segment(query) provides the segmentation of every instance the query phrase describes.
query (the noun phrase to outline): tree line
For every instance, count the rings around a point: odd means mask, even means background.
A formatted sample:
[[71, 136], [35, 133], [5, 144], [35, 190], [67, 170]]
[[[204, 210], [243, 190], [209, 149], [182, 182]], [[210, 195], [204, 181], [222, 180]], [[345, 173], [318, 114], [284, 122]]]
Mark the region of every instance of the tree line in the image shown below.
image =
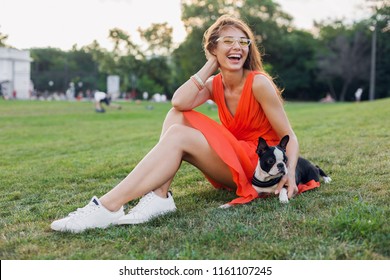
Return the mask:
[[[130, 35], [124, 30], [116, 28], [109, 31], [109, 37], [113, 44], [113, 50], [102, 48], [97, 41], [82, 47], [75, 46], [69, 51], [51, 48], [34, 48], [29, 50], [33, 59], [31, 73], [35, 88], [39, 91], [47, 90], [64, 92], [72, 82], [78, 91], [106, 90], [106, 76], [111, 75], [119, 75], [121, 82], [121, 90], [126, 97], [141, 98], [143, 92], [166, 94], [169, 98], [175, 90], [204, 64], [205, 58], [202, 48], [203, 33], [221, 14], [231, 14], [243, 19], [253, 29], [259, 44], [266, 70], [275, 78], [275, 82], [284, 90], [284, 98], [288, 100], [318, 100], [328, 93], [338, 100], [345, 101], [354, 100], [354, 94], [357, 88], [363, 88], [363, 99], [369, 99], [370, 77], [372, 61], [373, 37], [375, 35], [375, 98], [385, 98], [390, 96], [390, 7], [389, 2], [375, 0], [376, 6], [367, 18], [347, 25], [341, 18], [315, 23], [315, 30], [310, 32], [293, 27], [293, 18], [281, 8], [279, 4], [271, 0], [181, 0], [182, 18], [187, 35], [184, 41], [178, 46], [174, 46], [172, 38], [172, 28], [166, 23], [156, 23], [145, 29], [137, 29], [144, 43], [143, 47], [134, 43]], [[0, 43], [7, 38], [0, 33]]]

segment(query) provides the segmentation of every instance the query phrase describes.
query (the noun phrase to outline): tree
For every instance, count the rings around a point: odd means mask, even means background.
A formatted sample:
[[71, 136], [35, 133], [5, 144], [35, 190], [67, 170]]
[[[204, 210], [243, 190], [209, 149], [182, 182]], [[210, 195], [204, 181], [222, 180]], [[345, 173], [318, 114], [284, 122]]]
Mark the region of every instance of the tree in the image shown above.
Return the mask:
[[67, 66], [67, 56], [65, 52], [59, 49], [53, 48], [34, 48], [30, 50], [30, 54], [33, 59], [31, 67], [31, 78], [34, 84], [34, 86], [37, 90], [42, 92], [47, 90], [54, 91], [63, 91], [66, 87], [63, 76], [66, 76]]
[[0, 33], [0, 47], [8, 47], [7, 43], [6, 45], [6, 40], [8, 39], [8, 35], [4, 34], [1, 32]]
[[195, 30], [203, 30], [207, 29], [210, 25], [216, 21], [218, 17], [224, 14], [228, 14], [233, 15], [239, 17], [239, 8], [242, 7], [244, 0], [204, 0], [200, 1], [194, 0], [181, 0], [182, 10], [182, 20], [184, 24], [186, 30], [189, 35]]
[[98, 62], [94, 60], [93, 55], [84, 48], [78, 48], [74, 45], [71, 51], [67, 52], [67, 59], [66, 64], [67, 70], [65, 80], [65, 85], [69, 85], [69, 82], [73, 82], [77, 91], [81, 91], [92, 90], [96, 89], [99, 83], [98, 66]]
[[142, 39], [147, 42], [149, 46], [147, 52], [150, 52], [154, 57], [159, 55], [164, 56], [168, 56], [172, 49], [173, 43], [172, 38], [173, 28], [168, 26], [166, 22], [164, 23], [158, 23], [152, 24], [150, 28], [144, 29], [138, 28], [138, 32], [139, 32]]
[[[354, 23], [349, 26], [345, 25], [342, 21], [336, 20], [332, 22], [326, 22], [316, 23], [319, 30], [319, 36], [318, 40], [323, 48], [318, 50], [319, 64], [321, 71], [318, 76], [318, 80], [326, 82], [334, 96], [342, 100], [354, 99], [353, 94], [358, 87], [362, 87], [365, 93], [364, 98], [368, 95], [370, 71], [371, 67], [370, 61], [373, 57], [371, 52], [373, 47], [376, 48], [375, 83], [375, 98], [381, 98], [390, 96], [390, 83], [388, 78], [390, 75], [390, 60], [388, 54], [390, 51], [390, 36], [388, 35], [390, 30], [390, 9], [389, 2], [378, 0], [369, 2], [375, 2], [371, 17]], [[375, 46], [373, 45], [374, 27], [375, 26], [377, 38]], [[350, 88], [354, 90], [347, 90]]]
[[377, 38], [376, 43], [376, 66], [375, 89], [375, 98], [381, 98], [390, 97], [390, 55], [389, 57], [390, 49], [390, 3], [385, 1], [378, 1], [378, 5], [374, 11], [369, 23], [372, 26], [376, 25]]
[[94, 74], [96, 78], [96, 83], [93, 89], [106, 90], [106, 85], [107, 75], [111, 74], [116, 69], [116, 65], [113, 53], [108, 51], [100, 46], [98, 42], [95, 40], [90, 44], [82, 48], [87, 53], [91, 55], [95, 66], [94, 69]]
[[173, 45], [172, 35], [173, 29], [166, 23], [156, 23], [158, 24], [153, 24], [148, 28], [144, 29], [138, 28], [141, 38], [149, 45], [146, 51], [149, 56], [143, 62], [141, 78], [138, 84], [138, 89], [140, 92], [159, 93], [164, 93], [169, 96], [173, 90], [171, 80], [172, 82], [172, 69], [169, 64], [170, 64], [169, 54], [171, 53]]
[[131, 55], [140, 59], [142, 59], [144, 55], [143, 54], [140, 50], [138, 45], [134, 44], [131, 39], [131, 36], [125, 31], [118, 28], [114, 28], [109, 31], [109, 38], [113, 41], [114, 45], [114, 49], [113, 51], [117, 56], [124, 55]]
[[135, 90], [135, 85], [136, 81], [141, 75], [141, 69], [142, 61], [145, 57], [143, 53], [140, 50], [139, 46], [132, 42], [131, 37], [128, 33], [118, 28], [115, 28], [109, 31], [109, 37], [114, 43], [114, 48], [110, 55], [112, 59], [110, 61], [110, 68], [104, 70], [109, 74], [115, 74], [120, 76], [121, 80], [121, 87], [122, 91]]
[[34, 83], [35, 88], [40, 92], [49, 91], [65, 92], [69, 87], [71, 82], [73, 82], [77, 91], [89, 89], [95, 89], [98, 83], [99, 74], [98, 73], [98, 66], [94, 59], [92, 54], [88, 52], [88, 48], [77, 49], [77, 47], [73, 46], [72, 50], [67, 52], [54, 48], [34, 48], [29, 51], [33, 60], [31, 70], [31, 77]]
[[150, 94], [158, 93], [162, 93], [164, 90], [162, 86], [157, 83], [149, 77], [145, 75], [142, 75], [137, 84], [138, 89], [139, 89], [141, 93], [146, 92]]
[[202, 49], [202, 41], [204, 29], [197, 28], [193, 28], [191, 33], [187, 37], [185, 41], [173, 52], [172, 57], [173, 62], [175, 71], [173, 73], [173, 87], [177, 88], [185, 81], [194, 73], [198, 71], [204, 64], [205, 60], [205, 55]]
[[320, 69], [319, 80], [327, 82], [330, 90], [335, 97], [341, 101], [345, 101], [350, 85], [357, 81], [367, 81], [369, 74], [369, 60], [370, 42], [368, 36], [368, 30], [365, 24], [356, 24], [349, 28], [339, 21], [321, 28], [319, 40], [325, 47], [319, 55], [318, 64]]
[[[278, 48], [279, 53], [275, 53], [275, 58], [271, 59], [273, 67], [271, 73], [276, 77], [279, 84], [284, 90], [283, 94], [286, 99], [309, 100], [316, 100], [321, 99], [322, 85], [316, 82], [316, 75], [318, 71], [316, 56], [316, 52], [318, 48], [318, 43], [310, 32], [298, 30], [293, 30], [287, 33], [279, 40], [283, 43]], [[269, 51], [273, 54], [275, 52]]]

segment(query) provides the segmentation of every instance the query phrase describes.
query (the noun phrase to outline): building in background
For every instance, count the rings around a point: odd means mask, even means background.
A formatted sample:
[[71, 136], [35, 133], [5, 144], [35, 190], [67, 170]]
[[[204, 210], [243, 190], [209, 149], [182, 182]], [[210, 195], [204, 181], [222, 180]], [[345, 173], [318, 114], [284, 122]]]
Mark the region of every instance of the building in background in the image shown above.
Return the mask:
[[114, 101], [116, 99], [120, 96], [120, 77], [117, 75], [110, 75], [108, 76], [107, 77], [107, 92], [111, 97]]
[[29, 99], [31, 94], [32, 88], [30, 73], [30, 67], [32, 59], [31, 59], [29, 50], [19, 50], [11, 48], [0, 48], [0, 89], [1, 95], [6, 98]]

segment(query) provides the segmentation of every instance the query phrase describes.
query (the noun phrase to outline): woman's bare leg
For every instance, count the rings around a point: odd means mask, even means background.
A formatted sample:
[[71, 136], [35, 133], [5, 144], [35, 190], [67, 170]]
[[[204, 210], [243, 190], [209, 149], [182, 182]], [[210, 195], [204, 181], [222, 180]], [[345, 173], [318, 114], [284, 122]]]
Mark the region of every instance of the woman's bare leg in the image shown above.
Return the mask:
[[157, 144], [139, 163], [131, 173], [114, 188], [99, 199], [105, 207], [112, 211], [118, 210], [122, 205], [143, 195], [151, 191], [155, 191], [159, 196], [165, 196], [173, 179], [183, 160], [187, 161], [195, 166], [216, 181], [224, 184], [229, 187], [235, 187], [229, 167], [224, 163], [210, 146], [202, 133], [186, 124], [181, 113], [173, 109], [168, 114], [163, 126], [160, 140]]

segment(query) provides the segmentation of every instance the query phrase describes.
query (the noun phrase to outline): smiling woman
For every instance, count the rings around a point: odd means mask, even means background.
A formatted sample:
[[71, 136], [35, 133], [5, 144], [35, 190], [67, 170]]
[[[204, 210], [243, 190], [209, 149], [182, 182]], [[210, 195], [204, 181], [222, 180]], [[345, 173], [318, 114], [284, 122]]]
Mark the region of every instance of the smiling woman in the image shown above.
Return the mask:
[[[183, 161], [187, 162], [199, 169], [207, 178], [214, 187], [234, 190], [238, 197], [229, 203], [223, 204], [224, 208], [253, 201], [258, 195], [251, 182], [258, 159], [256, 151], [258, 137], [262, 137], [270, 144], [277, 144], [282, 136], [289, 135], [290, 141], [287, 153], [289, 160], [288, 171], [281, 179], [276, 190], [278, 192], [284, 185], [288, 185], [288, 196], [292, 197], [297, 190], [295, 179], [295, 171], [298, 154], [298, 142], [284, 111], [280, 96], [280, 92], [262, 66], [261, 58], [251, 30], [243, 21], [226, 15], [219, 18], [204, 34], [204, 44], [207, 60], [202, 68], [188, 79], [174, 94], [172, 101], [173, 108], [169, 111], [164, 121], [160, 139], [156, 145], [120, 183], [100, 198], [94, 196], [86, 206], [51, 224], [51, 228], [56, 231], [80, 232], [92, 228], [105, 228], [111, 225], [121, 225], [145, 223], [158, 216], [176, 211], [176, 206], [169, 188]], [[192, 110], [210, 99], [218, 105], [220, 124], [205, 115]], [[137, 205], [125, 215], [123, 205], [142, 196]], [[212, 76], [219, 69], [219, 74]]]

